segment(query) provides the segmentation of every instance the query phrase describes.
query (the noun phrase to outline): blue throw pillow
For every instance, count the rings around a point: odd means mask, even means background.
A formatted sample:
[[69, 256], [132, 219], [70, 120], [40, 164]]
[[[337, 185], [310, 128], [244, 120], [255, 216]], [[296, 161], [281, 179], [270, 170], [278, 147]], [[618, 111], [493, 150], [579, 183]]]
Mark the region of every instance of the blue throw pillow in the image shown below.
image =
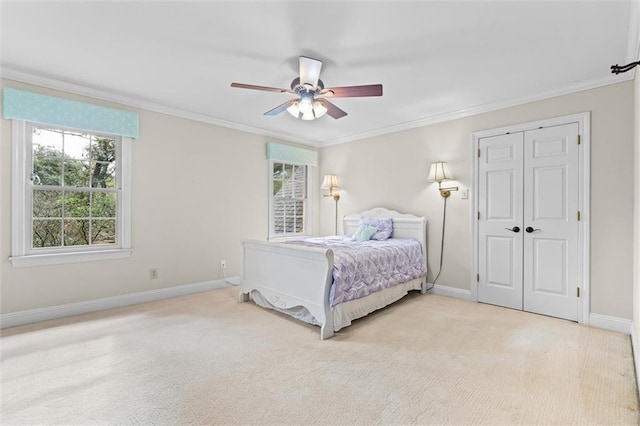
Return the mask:
[[353, 240], [362, 241], [366, 241], [370, 240], [375, 233], [378, 232], [377, 228], [370, 226], [364, 225], [360, 225], [356, 232], [353, 236], [352, 238]]

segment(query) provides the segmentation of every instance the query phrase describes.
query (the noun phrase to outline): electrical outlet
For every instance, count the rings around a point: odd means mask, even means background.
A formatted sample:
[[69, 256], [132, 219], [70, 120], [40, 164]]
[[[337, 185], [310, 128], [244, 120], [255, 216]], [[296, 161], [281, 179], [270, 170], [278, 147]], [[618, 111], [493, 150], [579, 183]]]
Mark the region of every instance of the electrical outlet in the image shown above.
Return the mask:
[[226, 267], [226, 260], [221, 260], [220, 265], [221, 269], [225, 269]]
[[149, 276], [151, 280], [158, 279], [158, 269], [156, 268], [151, 268], [149, 271]]

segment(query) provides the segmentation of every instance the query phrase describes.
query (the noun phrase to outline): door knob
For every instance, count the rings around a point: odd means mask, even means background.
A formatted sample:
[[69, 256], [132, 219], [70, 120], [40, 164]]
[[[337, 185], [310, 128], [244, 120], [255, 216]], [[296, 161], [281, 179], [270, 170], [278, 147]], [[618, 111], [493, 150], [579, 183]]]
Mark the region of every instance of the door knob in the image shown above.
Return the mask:
[[507, 230], [511, 231], [515, 233], [518, 233], [520, 230], [521, 229], [517, 226], [512, 227], [514, 228], [504, 228]]
[[528, 233], [531, 233], [535, 231], [539, 231], [542, 229], [535, 229], [529, 226], [524, 230]]

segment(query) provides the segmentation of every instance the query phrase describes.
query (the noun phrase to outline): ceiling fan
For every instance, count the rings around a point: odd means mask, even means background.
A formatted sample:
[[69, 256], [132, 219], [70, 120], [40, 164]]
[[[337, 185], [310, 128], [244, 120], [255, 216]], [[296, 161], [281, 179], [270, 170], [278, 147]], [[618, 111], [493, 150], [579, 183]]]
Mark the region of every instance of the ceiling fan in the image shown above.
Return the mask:
[[264, 91], [295, 94], [297, 97], [289, 100], [278, 106], [264, 113], [264, 115], [276, 115], [286, 110], [295, 117], [304, 120], [313, 120], [327, 114], [336, 120], [348, 114], [326, 98], [350, 97], [382, 96], [382, 84], [378, 84], [325, 88], [323, 82], [319, 78], [322, 62], [316, 59], [299, 56], [299, 76], [292, 81], [290, 89], [254, 85], [239, 83], [232, 83], [231, 87], [259, 90]]

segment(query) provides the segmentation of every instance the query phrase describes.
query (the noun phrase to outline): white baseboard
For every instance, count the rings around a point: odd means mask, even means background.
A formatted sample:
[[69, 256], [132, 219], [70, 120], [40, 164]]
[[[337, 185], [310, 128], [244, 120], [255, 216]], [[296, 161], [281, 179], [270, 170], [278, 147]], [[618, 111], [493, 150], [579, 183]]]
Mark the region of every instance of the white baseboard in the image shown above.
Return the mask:
[[[605, 315], [591, 313], [589, 316], [589, 326], [595, 327], [626, 334], [631, 334], [636, 332], [633, 328], [631, 320]], [[472, 300], [470, 291], [448, 286], [444, 286], [436, 284], [431, 291], [434, 294], [466, 300]], [[640, 362], [640, 349], [637, 345], [633, 347], [638, 350], [638, 362]], [[427, 283], [428, 288], [431, 283]], [[638, 374], [640, 374], [640, 370], [638, 370]]]
[[[453, 287], [447, 286], [438, 285], [436, 284], [431, 291], [434, 294], [450, 297], [466, 300], [471, 300], [471, 293], [469, 290], [465, 290]], [[431, 283], [427, 283], [427, 287], [428, 289]]]
[[240, 284], [240, 277], [238, 276], [234, 276], [236, 277], [232, 277], [226, 278], [226, 282], [229, 284], [236, 286]]
[[240, 277], [230, 277], [225, 279], [182, 285], [134, 293], [55, 306], [22, 311], [0, 315], [0, 328], [5, 328], [65, 317], [132, 305], [174, 297], [192, 294], [229, 286], [238, 281]]
[[636, 328], [636, 326], [632, 321], [631, 326], [631, 336], [632, 350], [635, 368], [636, 377], [636, 381], [638, 389], [640, 389], [640, 350]]
[[631, 329], [632, 324], [631, 320], [621, 318], [598, 314], [590, 313], [589, 318], [589, 326], [595, 327], [626, 334], [631, 334], [632, 330]]

